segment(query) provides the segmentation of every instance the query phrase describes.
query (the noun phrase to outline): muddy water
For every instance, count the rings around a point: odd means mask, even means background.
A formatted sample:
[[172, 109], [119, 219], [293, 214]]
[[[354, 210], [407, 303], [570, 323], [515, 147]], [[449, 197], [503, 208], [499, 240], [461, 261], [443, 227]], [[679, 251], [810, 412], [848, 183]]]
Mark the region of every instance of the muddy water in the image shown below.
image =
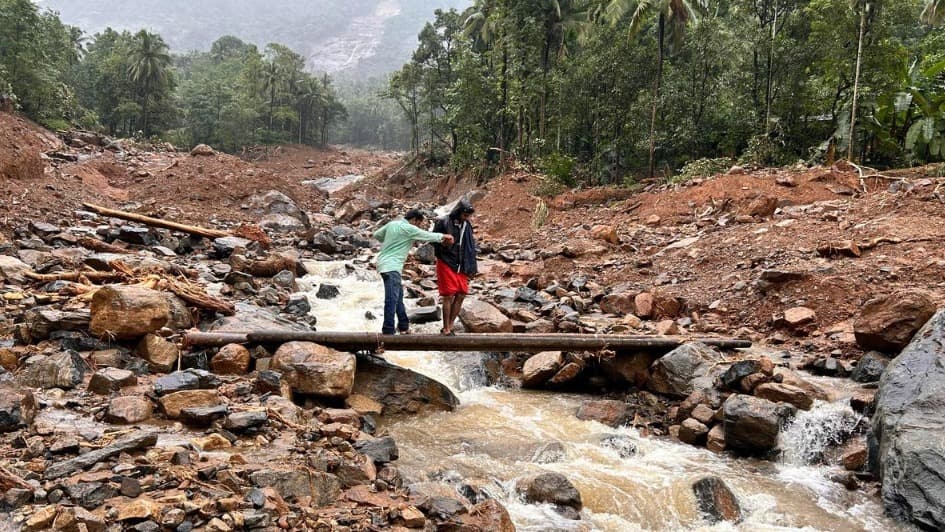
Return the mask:
[[[615, 429], [573, 417], [584, 396], [485, 387], [475, 373], [477, 354], [390, 352], [387, 359], [439, 380], [453, 389], [462, 403], [455, 412], [386, 421], [384, 426], [397, 440], [401, 453], [399, 466], [409, 478], [418, 481], [433, 479], [471, 483], [506, 504], [519, 531], [572, 530], [632, 531], [637, 530], [906, 530], [883, 517], [879, 499], [861, 491], [849, 492], [828, 478], [837, 469], [806, 465], [804, 457], [817, 452], [832, 436], [836, 419], [853, 415], [840, 403], [818, 404], [815, 413], [801, 418], [807, 425], [792, 432], [793, 461], [780, 463], [728, 458], [706, 450], [661, 439], [643, 437], [630, 428]], [[321, 330], [379, 331], [383, 299], [380, 279], [371, 271], [353, 272], [340, 263], [318, 263], [316, 274], [303, 279], [315, 289], [322, 280], [342, 287], [339, 299], [327, 301], [310, 297]], [[581, 522], [562, 519], [549, 507], [522, 504], [514, 495], [515, 480], [539, 471], [557, 471], [568, 477], [581, 492], [585, 506]], [[723, 477], [739, 498], [747, 515], [742, 523], [709, 525], [698, 514], [690, 485], [705, 474]], [[436, 323], [413, 328], [431, 333], [439, 328]], [[809, 428], [828, 424], [820, 433]], [[364, 318], [369, 310], [378, 320]], [[635, 453], [620, 452], [635, 447]]]

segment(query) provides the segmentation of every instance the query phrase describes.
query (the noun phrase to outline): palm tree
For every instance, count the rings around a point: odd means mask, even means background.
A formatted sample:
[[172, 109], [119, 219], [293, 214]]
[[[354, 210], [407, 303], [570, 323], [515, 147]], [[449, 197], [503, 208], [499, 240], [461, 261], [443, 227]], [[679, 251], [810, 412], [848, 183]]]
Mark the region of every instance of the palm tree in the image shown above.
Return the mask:
[[168, 47], [160, 36], [141, 29], [135, 36], [135, 43], [131, 52], [132, 60], [128, 73], [131, 80], [136, 86], [142, 98], [142, 110], [144, 125], [143, 129], [145, 136], [150, 136], [149, 102], [154, 91], [161, 89], [168, 83], [170, 72], [171, 58], [168, 52]]
[[69, 41], [71, 48], [68, 59], [70, 64], [73, 65], [77, 64], [86, 54], [85, 44], [87, 43], [88, 39], [80, 28], [73, 26], [69, 26], [68, 29]]
[[264, 64], [262, 71], [262, 76], [263, 90], [269, 93], [269, 130], [271, 133], [273, 126], [274, 106], [277, 89], [282, 85], [282, 70], [275, 60], [270, 60]]
[[921, 15], [921, 19], [924, 23], [935, 26], [940, 25], [945, 21], [945, 0], [929, 0]]
[[542, 88], [540, 106], [539, 137], [544, 139], [545, 135], [547, 88], [547, 75], [550, 69], [552, 58], [560, 58], [566, 56], [569, 51], [568, 44], [578, 39], [583, 35], [589, 24], [588, 16], [590, 3], [585, 0], [542, 0], [542, 16], [544, 24], [544, 40], [542, 52]]
[[658, 46], [657, 73], [654, 88], [650, 130], [649, 163], [649, 177], [655, 176], [655, 161], [656, 121], [658, 112], [664, 57], [665, 37], [668, 29], [672, 43], [677, 46], [682, 43], [688, 24], [697, 21], [699, 14], [707, 9], [708, 0], [639, 0], [634, 7], [630, 0], [610, 0], [604, 9], [604, 16], [614, 24], [620, 22], [632, 11], [629, 26], [630, 35], [638, 33], [645, 23], [655, 15], [657, 19], [657, 42]]
[[475, 0], [464, 23], [464, 34], [473, 39], [474, 46], [480, 50], [501, 48], [500, 87], [501, 97], [499, 119], [499, 130], [496, 141], [501, 150], [506, 150], [507, 127], [507, 110], [509, 85], [508, 81], [509, 59], [508, 39], [506, 38], [502, 24], [502, 14], [503, 0]]
[[847, 160], [853, 161], [853, 155], [855, 143], [855, 132], [857, 105], [859, 92], [859, 80], [861, 67], [863, 44], [865, 32], [870, 20], [872, 20], [879, 5], [880, 0], [851, 0], [851, 6], [855, 12], [859, 12], [860, 17], [858, 41], [851, 112]]

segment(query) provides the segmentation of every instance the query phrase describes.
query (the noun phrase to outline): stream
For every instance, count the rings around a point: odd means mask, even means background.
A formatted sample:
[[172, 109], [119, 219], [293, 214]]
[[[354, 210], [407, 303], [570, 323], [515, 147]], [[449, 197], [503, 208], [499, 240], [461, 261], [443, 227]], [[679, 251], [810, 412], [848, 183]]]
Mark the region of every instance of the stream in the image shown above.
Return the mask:
[[[861, 490], [849, 491], [828, 477], [842, 468], [805, 463], [856, 418], [844, 400], [818, 403], [811, 412], [802, 412], [782, 436], [783, 447], [790, 450], [780, 462], [735, 458], [662, 438], [641, 437], [636, 430], [626, 427], [615, 429], [595, 422], [578, 420], [574, 414], [582, 402], [594, 396], [487, 387], [478, 363], [479, 353], [413, 352], [386, 352], [385, 357], [392, 362], [426, 375], [450, 387], [462, 402], [455, 412], [384, 420], [381, 427], [395, 438], [400, 449], [398, 466], [409, 481], [435, 480], [474, 486], [505, 505], [519, 531], [749, 530], [754, 531], [806, 530], [880, 531], [912, 529], [884, 517], [880, 499]], [[307, 262], [310, 274], [300, 280], [309, 295], [318, 330], [379, 331], [383, 309], [383, 289], [377, 273], [340, 262]], [[584, 508], [581, 521], [566, 520], [549, 506], [523, 504], [515, 495], [515, 479], [541, 471], [557, 471], [570, 479], [582, 494]], [[699, 514], [691, 485], [706, 474], [722, 477], [742, 503], [743, 522], [710, 524]], [[340, 287], [340, 297], [327, 301], [313, 296], [321, 281]], [[441, 323], [411, 326], [415, 332], [437, 332]], [[407, 299], [408, 312], [415, 301]]]

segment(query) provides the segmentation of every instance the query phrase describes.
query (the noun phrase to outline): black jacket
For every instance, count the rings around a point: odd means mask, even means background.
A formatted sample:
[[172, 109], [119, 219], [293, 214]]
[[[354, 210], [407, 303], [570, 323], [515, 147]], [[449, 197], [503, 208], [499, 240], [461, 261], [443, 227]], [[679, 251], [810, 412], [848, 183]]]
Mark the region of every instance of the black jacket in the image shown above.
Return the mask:
[[433, 228], [434, 232], [453, 235], [454, 243], [449, 246], [442, 244], [434, 244], [435, 256], [456, 272], [463, 273], [471, 277], [478, 273], [477, 260], [477, 248], [473, 232], [472, 223], [460, 221], [461, 213], [469, 204], [461, 201], [448, 215], [437, 219]]

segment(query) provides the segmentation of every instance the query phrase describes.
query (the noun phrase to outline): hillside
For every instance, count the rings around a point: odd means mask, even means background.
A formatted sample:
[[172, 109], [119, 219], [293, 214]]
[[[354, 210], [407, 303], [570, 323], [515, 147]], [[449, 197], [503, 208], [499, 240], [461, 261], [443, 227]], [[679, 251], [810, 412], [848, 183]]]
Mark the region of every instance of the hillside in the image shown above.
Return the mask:
[[427, 21], [432, 19], [435, 9], [464, 8], [470, 3], [466, 0], [353, 0], [348, 2], [287, 0], [262, 1], [258, 0], [208, 0], [197, 3], [181, 0], [126, 2], [111, 0], [41, 0], [39, 4], [59, 12], [65, 23], [80, 27], [91, 35], [109, 26], [118, 29], [150, 28], [163, 36], [173, 51], [206, 50], [220, 36], [231, 34], [263, 47], [270, 42], [280, 42], [304, 54], [312, 70], [356, 76], [387, 73], [408, 60], [416, 42], [416, 35]]

